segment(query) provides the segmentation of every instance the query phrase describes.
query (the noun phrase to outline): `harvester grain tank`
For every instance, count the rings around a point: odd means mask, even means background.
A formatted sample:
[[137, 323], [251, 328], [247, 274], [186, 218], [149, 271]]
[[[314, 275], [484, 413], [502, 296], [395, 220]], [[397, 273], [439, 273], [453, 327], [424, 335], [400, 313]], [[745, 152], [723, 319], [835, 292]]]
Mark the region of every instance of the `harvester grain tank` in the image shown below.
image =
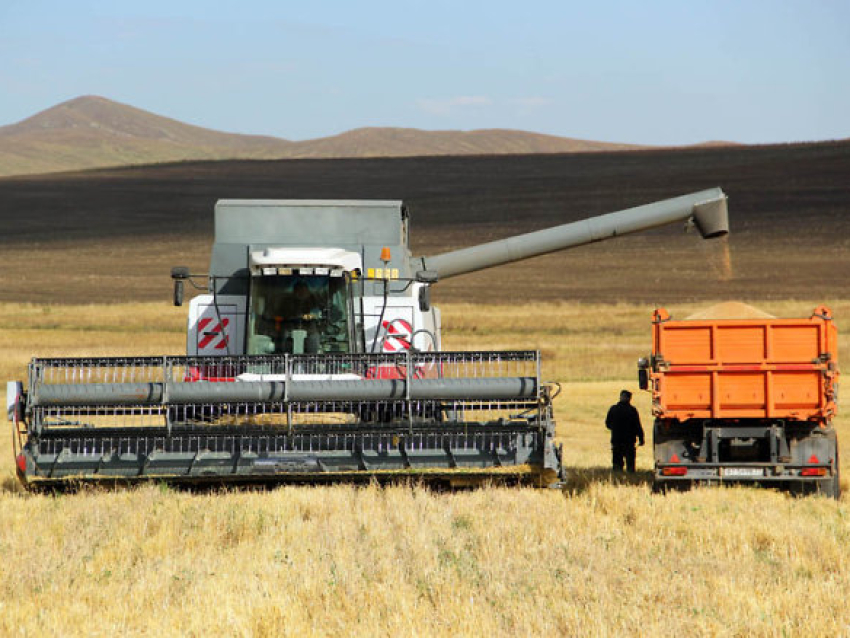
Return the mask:
[[17, 465], [20, 478], [31, 484], [84, 480], [157, 478], [175, 481], [315, 481], [378, 476], [417, 475], [459, 483], [495, 476], [551, 484], [563, 473], [560, 450], [555, 444], [551, 385], [542, 381], [538, 352], [444, 352], [441, 347], [439, 310], [430, 304], [430, 287], [442, 279], [670, 223], [690, 220], [706, 238], [727, 233], [726, 197], [718, 188], [435, 256], [413, 257], [408, 248], [408, 211], [400, 201], [220, 200], [215, 208], [215, 237], [209, 274], [198, 276], [181, 267], [173, 269], [175, 303], [181, 303], [187, 284], [207, 290], [189, 302], [186, 357], [32, 359], [26, 391], [22, 383], [10, 383], [8, 404], [15, 423]]
[[664, 308], [654, 312], [652, 355], [639, 363], [640, 386], [653, 392], [655, 487], [688, 486], [694, 483], [746, 483], [786, 487], [797, 492], [819, 492], [838, 499], [840, 488], [837, 436], [832, 421], [836, 413], [838, 370], [837, 332], [830, 309], [820, 306], [808, 318], [794, 319], [759, 318], [673, 320]]

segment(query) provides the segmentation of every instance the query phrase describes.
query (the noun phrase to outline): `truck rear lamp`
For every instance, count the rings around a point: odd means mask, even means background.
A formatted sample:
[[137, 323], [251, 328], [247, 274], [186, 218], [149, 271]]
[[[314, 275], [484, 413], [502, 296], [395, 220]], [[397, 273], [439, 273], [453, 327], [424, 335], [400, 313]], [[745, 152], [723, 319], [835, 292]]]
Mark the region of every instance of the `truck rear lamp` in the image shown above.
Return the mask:
[[344, 270], [340, 268], [341, 269], [334, 269], [330, 270], [330, 277], [335, 278], [339, 278], [343, 277], [344, 273]]
[[318, 276], [328, 276], [330, 273], [330, 269], [326, 267], [318, 267], [314, 269], [314, 274]]
[[293, 269], [289, 267], [282, 267], [277, 269], [277, 274], [280, 275], [287, 276], [291, 276], [293, 271]]
[[683, 476], [687, 475], [688, 469], [682, 466], [676, 467], [668, 467], [662, 468], [661, 472], [662, 476]]
[[272, 276], [277, 274], [277, 268], [273, 267], [263, 267], [262, 270], [262, 274], [266, 276]]
[[800, 473], [801, 476], [815, 476], [819, 477], [826, 476], [827, 472], [826, 468], [803, 468]]
[[298, 269], [300, 275], [313, 275], [315, 269], [311, 267], [303, 267]]

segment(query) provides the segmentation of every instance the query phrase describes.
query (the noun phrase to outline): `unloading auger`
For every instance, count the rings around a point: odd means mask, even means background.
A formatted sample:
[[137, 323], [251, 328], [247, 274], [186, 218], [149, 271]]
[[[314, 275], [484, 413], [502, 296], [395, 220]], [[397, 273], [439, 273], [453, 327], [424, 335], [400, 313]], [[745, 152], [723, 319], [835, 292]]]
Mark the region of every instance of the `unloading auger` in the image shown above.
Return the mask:
[[563, 476], [562, 451], [556, 443], [552, 404], [556, 385], [542, 381], [538, 352], [442, 352], [439, 310], [430, 303], [430, 287], [441, 279], [676, 222], [691, 221], [705, 238], [728, 233], [726, 197], [720, 189], [709, 190], [430, 257], [412, 257], [408, 247], [408, 211], [400, 201], [220, 200], [215, 208], [215, 238], [209, 275], [197, 275], [182, 267], [172, 269], [175, 304], [181, 305], [186, 283], [207, 288], [189, 303], [186, 357], [34, 358], [30, 364], [27, 383], [9, 382], [6, 403], [13, 423], [18, 477], [29, 486], [156, 479], [172, 482], [308, 482], [415, 476], [461, 485], [494, 478], [548, 485]]

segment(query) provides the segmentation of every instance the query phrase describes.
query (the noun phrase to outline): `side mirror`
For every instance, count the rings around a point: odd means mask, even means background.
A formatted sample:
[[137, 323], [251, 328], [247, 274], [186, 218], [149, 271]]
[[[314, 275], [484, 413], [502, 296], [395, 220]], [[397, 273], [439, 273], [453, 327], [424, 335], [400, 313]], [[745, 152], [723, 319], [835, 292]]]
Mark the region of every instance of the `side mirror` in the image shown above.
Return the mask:
[[190, 271], [188, 267], [182, 266], [176, 266], [171, 269], [171, 276], [174, 281], [173, 302], [173, 306], [182, 306], [184, 294], [184, 281], [190, 277]]
[[171, 268], [171, 279], [188, 279], [190, 276], [190, 271], [188, 267], [182, 266], [176, 266]]
[[184, 282], [181, 280], [174, 280], [173, 303], [174, 306], [182, 306], [183, 302], [184, 292]]
[[426, 312], [430, 311], [431, 307], [431, 303], [430, 286], [424, 286], [419, 289], [418, 298], [419, 308], [421, 312]]
[[638, 360], [638, 385], [641, 390], [649, 390], [649, 362], [645, 357]]

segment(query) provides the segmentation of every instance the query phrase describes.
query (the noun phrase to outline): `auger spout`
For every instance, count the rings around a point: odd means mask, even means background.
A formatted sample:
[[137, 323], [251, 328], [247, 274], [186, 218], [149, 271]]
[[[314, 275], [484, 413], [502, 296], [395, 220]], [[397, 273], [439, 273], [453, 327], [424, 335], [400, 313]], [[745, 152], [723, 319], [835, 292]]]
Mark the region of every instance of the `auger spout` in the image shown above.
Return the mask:
[[428, 257], [414, 258], [415, 268], [437, 273], [439, 280], [587, 244], [690, 219], [705, 239], [718, 237], [729, 233], [728, 222], [727, 197], [719, 187], [686, 195], [529, 233]]

